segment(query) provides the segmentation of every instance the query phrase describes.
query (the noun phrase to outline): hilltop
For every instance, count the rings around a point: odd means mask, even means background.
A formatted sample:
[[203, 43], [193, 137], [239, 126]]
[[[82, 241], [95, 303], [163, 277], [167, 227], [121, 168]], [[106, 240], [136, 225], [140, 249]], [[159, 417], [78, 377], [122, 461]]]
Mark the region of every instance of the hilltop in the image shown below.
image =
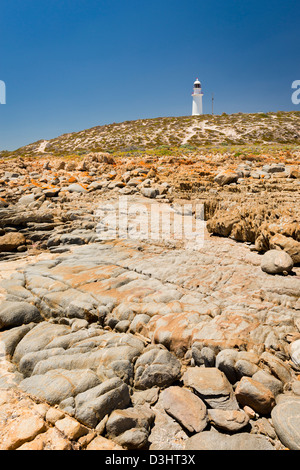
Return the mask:
[[195, 150], [201, 147], [220, 147], [254, 145], [268, 145], [272, 144], [291, 145], [298, 144], [300, 137], [300, 112], [270, 112], [264, 113], [246, 114], [242, 113], [232, 114], [172, 117], [163, 117], [151, 119], [143, 119], [99, 126], [77, 132], [68, 133], [49, 140], [40, 140], [11, 152], [0, 152], [0, 156], [37, 156], [46, 154], [55, 156], [72, 155], [81, 155], [91, 152], [103, 151], [108, 152], [159, 149], [166, 146], [178, 149]]

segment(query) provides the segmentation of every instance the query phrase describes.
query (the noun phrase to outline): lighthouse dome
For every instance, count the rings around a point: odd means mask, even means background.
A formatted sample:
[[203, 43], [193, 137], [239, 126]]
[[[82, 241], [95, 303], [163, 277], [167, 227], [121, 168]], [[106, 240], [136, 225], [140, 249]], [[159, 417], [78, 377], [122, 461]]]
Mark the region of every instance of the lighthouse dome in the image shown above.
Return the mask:
[[201, 86], [201, 84], [198, 78], [197, 77], [194, 83], [195, 86], [196, 84]]

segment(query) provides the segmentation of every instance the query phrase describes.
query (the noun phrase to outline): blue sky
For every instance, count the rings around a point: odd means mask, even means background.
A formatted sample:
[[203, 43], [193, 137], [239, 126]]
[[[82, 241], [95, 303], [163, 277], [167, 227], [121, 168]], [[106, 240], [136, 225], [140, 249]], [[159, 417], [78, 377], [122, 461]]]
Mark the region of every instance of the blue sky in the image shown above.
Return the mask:
[[203, 105], [204, 113], [211, 113], [211, 94], [215, 96], [214, 113], [257, 112], [300, 110], [300, 106], [291, 102], [291, 83], [300, 78], [300, 61], [299, 8], [295, 0], [205, 0], [121, 0], [0, 0], [0, 30], [1, 46], [0, 77], [6, 84], [6, 105], [0, 105], [0, 149], [12, 150], [41, 139], [49, 139], [67, 132], [77, 131], [99, 125], [143, 118], [190, 115], [192, 107], [191, 93], [194, 79], [199, 76], [204, 92]]

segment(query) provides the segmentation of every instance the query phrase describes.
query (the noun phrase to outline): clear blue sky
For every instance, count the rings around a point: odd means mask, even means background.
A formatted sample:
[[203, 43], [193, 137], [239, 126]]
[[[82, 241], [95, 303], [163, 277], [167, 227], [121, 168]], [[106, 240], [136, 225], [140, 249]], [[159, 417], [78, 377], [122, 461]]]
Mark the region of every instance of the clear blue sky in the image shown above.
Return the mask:
[[291, 85], [294, 80], [300, 80], [300, 64], [299, 3], [293, 0], [117, 0], [0, 0], [0, 34], [1, 42], [0, 79], [6, 82], [6, 105], [0, 105], [0, 149], [14, 149], [40, 139], [49, 139], [62, 134], [114, 122], [164, 116], [191, 115], [191, 95], [194, 78], [199, 77], [205, 94], [203, 99], [204, 113], [211, 113], [211, 93], [215, 95], [215, 113], [258, 112], [300, 110], [300, 106], [291, 103]]

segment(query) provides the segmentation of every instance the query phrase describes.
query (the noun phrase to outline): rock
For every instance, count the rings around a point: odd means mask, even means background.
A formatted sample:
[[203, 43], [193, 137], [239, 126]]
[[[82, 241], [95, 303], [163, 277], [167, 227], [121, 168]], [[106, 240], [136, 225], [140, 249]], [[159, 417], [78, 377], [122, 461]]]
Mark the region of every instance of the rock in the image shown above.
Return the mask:
[[[31, 376], [34, 372], [35, 367], [38, 363], [47, 359], [50, 357], [55, 356], [55, 358], [61, 354], [62, 354], [66, 351], [62, 348], [51, 348], [51, 349], [33, 352], [28, 353], [23, 356], [19, 363], [19, 369], [23, 376], [27, 377]], [[58, 365], [59, 368], [59, 364]]]
[[150, 427], [154, 420], [155, 416], [153, 412], [148, 407], [144, 406], [136, 406], [136, 407], [124, 409], [125, 410], [116, 410], [111, 413], [106, 424], [106, 430], [110, 438], [113, 438], [119, 435], [132, 428], [143, 428], [149, 431]]
[[277, 233], [277, 234], [271, 237], [269, 241], [269, 243], [270, 249], [281, 250], [282, 250], [288, 254], [292, 259], [294, 264], [296, 264], [300, 263], [300, 242], [296, 240], [291, 237], [288, 237]]
[[19, 326], [33, 322], [38, 322], [43, 321], [39, 311], [35, 306], [30, 304], [26, 302], [15, 302], [5, 301], [0, 304], [0, 328], [5, 329]]
[[160, 391], [158, 387], [155, 387], [141, 391], [135, 391], [131, 396], [131, 400], [133, 405], [135, 406], [147, 404], [152, 405], [156, 403], [158, 399], [159, 394], [159, 390]]
[[195, 363], [195, 365], [199, 366], [204, 364], [207, 367], [214, 367], [215, 365], [215, 361], [216, 357], [215, 353], [212, 348], [206, 347], [201, 348], [203, 347], [198, 348], [197, 344], [194, 344], [192, 348], [192, 357]]
[[157, 188], [150, 188], [144, 187], [140, 189], [142, 195], [148, 198], [157, 198], [155, 197], [159, 195], [159, 189]]
[[41, 322], [32, 328], [21, 340], [17, 345], [14, 352], [13, 361], [19, 363], [24, 355], [31, 352], [35, 352], [40, 351], [46, 348], [47, 346], [54, 338], [58, 338], [65, 335], [70, 332], [70, 328], [64, 325], [59, 325], [46, 322]]
[[127, 449], [141, 449], [145, 448], [148, 442], [148, 433], [145, 429], [141, 428], [131, 428], [118, 436], [114, 438], [114, 441], [121, 446]]
[[19, 247], [26, 244], [26, 239], [24, 235], [20, 233], [16, 232], [11, 232], [1, 236], [0, 237], [0, 253], [3, 252], [9, 252], [14, 251]]
[[237, 375], [235, 367], [235, 363], [237, 359], [238, 351], [233, 349], [223, 349], [216, 357], [216, 367], [224, 373], [229, 381], [233, 384], [237, 381]]
[[76, 440], [78, 439], [89, 432], [88, 428], [87, 428], [74, 419], [68, 416], [56, 421], [55, 426], [58, 430], [64, 434], [68, 439], [72, 440]]
[[268, 366], [271, 371], [281, 382], [286, 383], [290, 382], [292, 378], [291, 370], [290, 369], [286, 363], [276, 356], [266, 351], [264, 352], [263, 352], [260, 358], [261, 361]]
[[79, 393], [75, 398], [76, 410], [76, 418], [84, 424], [91, 427], [96, 427], [99, 422], [103, 419], [105, 415], [109, 414], [116, 409], [126, 408], [130, 404], [130, 399], [128, 386], [119, 379], [110, 379], [95, 387], [86, 387], [87, 391], [83, 393]]
[[78, 183], [72, 183], [66, 188], [69, 192], [74, 193], [72, 192], [79, 193], [86, 193], [87, 191], [87, 189], [85, 187]]
[[202, 399], [206, 403], [212, 408], [236, 410], [239, 408], [231, 385], [223, 372], [216, 368], [188, 367], [187, 370], [183, 376], [184, 385], [193, 389]]
[[274, 450], [274, 448], [267, 438], [261, 435], [247, 434], [247, 438], [245, 438], [245, 433], [238, 433], [231, 436], [230, 435], [222, 434], [214, 430], [215, 431], [204, 431], [189, 438], [186, 442], [185, 448], [187, 451], [200, 450]]
[[177, 421], [176, 421], [162, 409], [161, 405], [157, 404], [153, 409], [155, 413], [155, 420], [153, 428], [152, 428], [148, 439], [150, 443], [149, 450], [153, 450], [157, 451], [162, 450], [179, 450], [183, 451], [185, 447], [185, 442], [188, 437], [186, 433]]
[[291, 359], [298, 370], [300, 370], [300, 339], [297, 340], [291, 343], [290, 347], [290, 351]]
[[176, 386], [168, 388], [162, 392], [161, 397], [162, 401], [162, 405], [167, 413], [180, 423], [182, 426], [190, 432], [200, 432], [207, 426], [207, 416], [206, 407], [202, 400], [189, 390]]
[[272, 411], [271, 414], [272, 421], [276, 432], [281, 442], [287, 447], [292, 450], [300, 450], [300, 429], [299, 425], [300, 419], [300, 398], [290, 398], [284, 402], [275, 406]]
[[207, 221], [207, 228], [208, 232], [216, 234], [220, 236], [227, 237], [231, 234], [233, 227], [240, 221], [239, 216], [233, 213], [227, 214], [218, 214], [218, 211], [214, 216]]
[[8, 202], [3, 198], [0, 197], [0, 208], [5, 208], [9, 206]]
[[22, 325], [18, 327], [12, 328], [1, 333], [0, 334], [1, 353], [12, 357], [14, 353], [16, 347], [21, 340], [35, 325], [35, 323], [29, 323], [31, 324]]
[[10, 421], [6, 427], [5, 431], [5, 436], [2, 436], [0, 443], [0, 450], [12, 450], [16, 449], [26, 442], [32, 440], [40, 433], [46, 431], [46, 425], [43, 419], [39, 417], [28, 411], [24, 411], [23, 415], [15, 418], [15, 419]]
[[20, 446], [17, 450], [39, 450], [37, 451], [45, 450], [64, 451], [68, 450], [72, 450], [72, 446], [71, 442], [67, 438], [62, 435], [62, 433], [55, 428], [49, 428], [47, 431], [37, 435], [34, 439], [29, 442], [27, 442]]
[[124, 450], [124, 448], [123, 448], [114, 442], [104, 437], [99, 435], [100, 436], [97, 436], [90, 442], [86, 448], [86, 450], [91, 450], [95, 451], [96, 450], [117, 451]]
[[230, 410], [212, 409], [208, 409], [208, 416], [211, 423], [218, 428], [227, 431], [232, 432], [236, 432], [240, 430], [246, 426], [249, 422], [249, 417], [244, 411], [240, 410]]
[[95, 373], [89, 370], [75, 370], [71, 371], [60, 369], [50, 371], [42, 375], [36, 375], [25, 379], [19, 384], [21, 390], [45, 400], [52, 405], [58, 404], [67, 398], [75, 396], [93, 387], [99, 383], [99, 380]]
[[140, 406], [133, 408], [128, 408], [124, 410], [117, 410], [112, 412], [106, 424], [106, 430], [109, 438], [111, 438], [116, 441], [120, 445], [128, 449], [141, 449], [147, 444], [149, 432], [155, 416], [153, 412], [147, 407]]
[[269, 389], [270, 389], [274, 396], [275, 396], [283, 392], [283, 383], [278, 379], [268, 372], [264, 370], [259, 370], [251, 377], [257, 382], [259, 382]]
[[266, 414], [270, 413], [272, 409], [275, 405], [275, 398], [271, 391], [263, 385], [249, 377], [243, 377], [240, 382], [236, 385], [235, 395], [239, 403], [243, 406], [249, 406], [257, 412], [261, 414]]
[[137, 360], [135, 366], [135, 375], [134, 382], [135, 388], [142, 390], [154, 387], [152, 386], [167, 387], [180, 377], [181, 368], [181, 364], [179, 360], [174, 357], [169, 351], [157, 348], [153, 348], [148, 351], [143, 353]]
[[218, 174], [213, 180], [221, 186], [223, 186], [227, 184], [236, 183], [239, 177], [238, 173], [233, 172], [229, 171], [225, 171], [223, 172]]
[[59, 420], [65, 418], [65, 414], [60, 410], [58, 408], [50, 407], [46, 413], [45, 418], [47, 422], [53, 425]]
[[284, 251], [276, 250], [268, 250], [263, 256], [261, 262], [261, 270], [269, 274], [276, 274], [289, 273], [293, 268], [294, 263], [290, 255]]

